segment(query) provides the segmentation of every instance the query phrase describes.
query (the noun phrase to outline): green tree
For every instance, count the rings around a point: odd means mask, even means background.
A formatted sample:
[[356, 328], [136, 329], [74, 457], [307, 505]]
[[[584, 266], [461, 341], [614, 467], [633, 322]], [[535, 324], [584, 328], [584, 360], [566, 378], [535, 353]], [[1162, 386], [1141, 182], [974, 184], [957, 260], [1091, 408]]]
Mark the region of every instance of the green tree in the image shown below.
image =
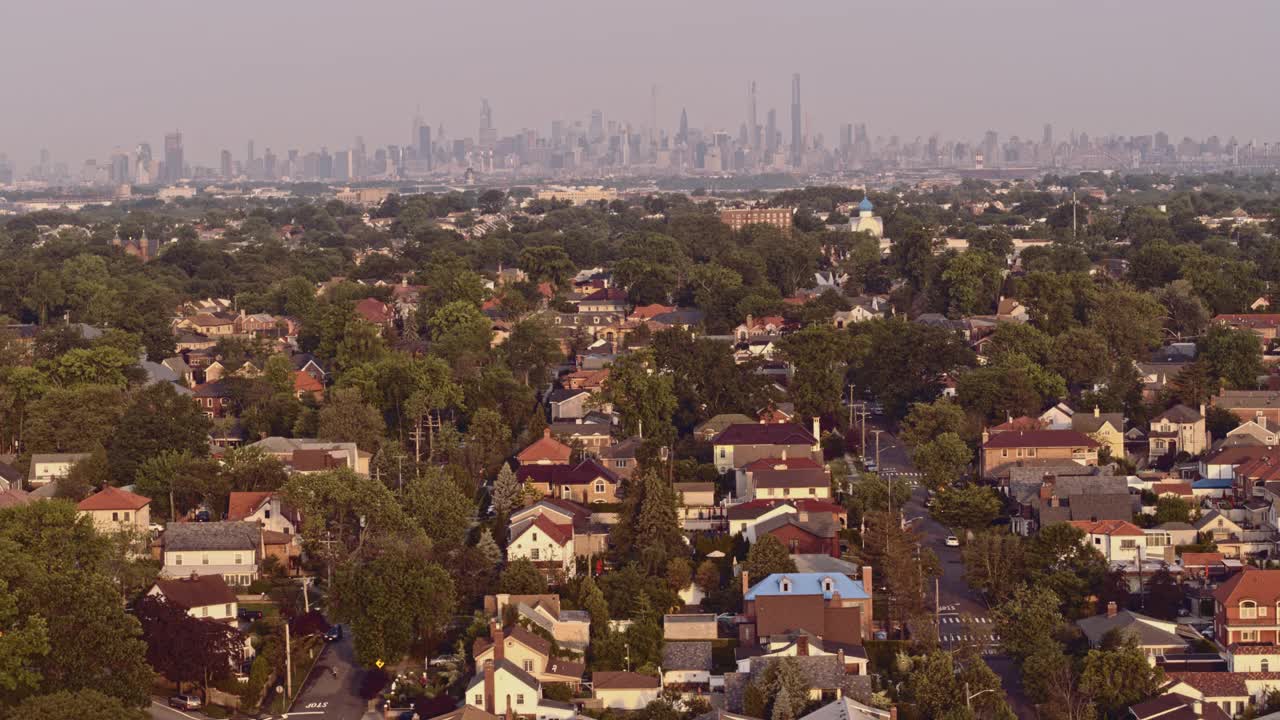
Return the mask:
[[886, 320], [873, 320], [856, 324], [851, 331], [854, 336], [854, 360], [851, 371], [853, 381], [859, 388], [872, 388], [889, 418], [901, 418], [913, 402], [932, 402], [940, 392], [942, 376], [974, 363], [974, 355], [952, 330], [911, 322], [898, 317]]
[[608, 635], [610, 614], [609, 606], [602, 592], [592, 576], [588, 575], [580, 583], [578, 593], [578, 605], [589, 613], [591, 621], [591, 636], [594, 640]]
[[1165, 496], [1158, 499], [1156, 504], [1155, 523], [1160, 524], [1171, 522], [1188, 523], [1192, 521], [1191, 512], [1192, 508], [1188, 502], [1176, 496]]
[[334, 470], [293, 475], [280, 491], [284, 500], [298, 511], [302, 518], [300, 532], [309, 555], [323, 561], [331, 568], [341, 564], [355, 563], [374, 550], [375, 546], [410, 533], [414, 524], [391, 491], [385, 485], [370, 477], [357, 474], [347, 467]]
[[492, 490], [492, 500], [495, 512], [503, 517], [507, 516], [522, 502], [523, 490], [514, 471], [505, 462], [499, 471]]
[[1092, 650], [1086, 655], [1080, 675], [1080, 690], [1095, 701], [1100, 709], [1116, 717], [1132, 704], [1152, 696], [1163, 681], [1164, 675], [1161, 669], [1150, 664], [1141, 649], [1131, 643], [1115, 650]]
[[36, 615], [25, 617], [18, 617], [18, 600], [9, 590], [7, 582], [0, 579], [0, 690], [6, 695], [23, 695], [39, 687], [41, 679], [35, 669], [41, 659], [50, 652], [47, 623], [42, 616]]
[[232, 663], [244, 646], [242, 637], [234, 627], [212, 619], [195, 617], [184, 608], [172, 603], [161, 597], [147, 596], [138, 602], [136, 613], [142, 626], [143, 638], [147, 644], [147, 662], [158, 672], [181, 688], [184, 683], [200, 683], [207, 697], [210, 682], [229, 677]]
[[431, 316], [429, 324], [432, 353], [446, 360], [458, 375], [469, 374], [471, 367], [482, 365], [489, 354], [493, 323], [474, 305], [465, 301], [454, 301], [443, 306]]
[[767, 533], [757, 538], [750, 548], [743, 566], [743, 571], [749, 574], [749, 578], [752, 584], [758, 582], [775, 573], [791, 573], [796, 572], [796, 566], [785, 546], [775, 537]]
[[837, 411], [844, 386], [845, 368], [850, 352], [851, 339], [848, 334], [836, 330], [828, 324], [810, 326], [782, 338], [779, 349], [783, 357], [793, 364], [794, 374], [789, 385], [789, 397], [794, 401], [797, 412], [810, 417], [830, 414]]
[[519, 266], [533, 279], [547, 281], [558, 287], [562, 287], [572, 276], [575, 271], [574, 265], [568, 255], [562, 247], [551, 245], [543, 246], [527, 247], [520, 252], [518, 260]]
[[967, 583], [984, 594], [989, 604], [996, 605], [1007, 602], [1024, 578], [1023, 548], [1019, 536], [997, 530], [991, 530], [979, 533], [963, 547], [961, 552], [964, 565], [964, 575]]
[[537, 594], [547, 592], [547, 580], [532, 562], [524, 558], [510, 560], [499, 576], [498, 586], [499, 592], [513, 594]]
[[387, 548], [367, 562], [343, 566], [335, 576], [333, 594], [336, 621], [349, 623], [353, 632], [355, 660], [362, 665], [370, 666], [379, 660], [394, 664], [413, 648], [420, 647], [424, 654], [439, 641], [452, 618], [456, 602], [454, 583], [449, 573], [422, 555], [422, 550], [398, 545]]
[[475, 546], [486, 568], [496, 569], [500, 564], [502, 560], [502, 551], [495, 540], [492, 532], [487, 528], [483, 528]]
[[676, 406], [672, 375], [659, 371], [650, 350], [637, 350], [622, 356], [613, 363], [601, 393], [601, 400], [612, 403], [622, 414], [623, 431], [629, 435], [639, 435], [665, 442], [673, 439], [672, 419]]
[[1123, 287], [1115, 287], [1099, 291], [1090, 319], [1090, 326], [1105, 339], [1114, 358], [1132, 360], [1144, 357], [1147, 352], [1159, 346], [1163, 337], [1163, 309], [1157, 300], [1149, 294]]
[[194, 457], [202, 457], [208, 454], [211, 422], [194, 400], [177, 392], [171, 383], [157, 383], [144, 388], [136, 393], [120, 421], [109, 447], [113, 478], [117, 484], [127, 484], [133, 480], [141, 463], [165, 451], [187, 452]]
[[957, 487], [945, 487], [934, 496], [934, 506], [930, 512], [938, 522], [950, 528], [958, 528], [971, 531], [976, 531], [989, 527], [1002, 510], [1002, 504], [998, 496], [991, 488], [974, 484], [967, 484]]
[[1066, 624], [1059, 610], [1060, 601], [1050, 588], [1039, 586], [1023, 586], [1015, 590], [1010, 598], [995, 609], [994, 618], [1002, 648], [1015, 659], [1024, 660], [1046, 646], [1057, 645], [1060, 634], [1064, 631]]
[[945, 487], [959, 480], [972, 459], [972, 453], [968, 446], [959, 436], [952, 432], [944, 432], [928, 442], [916, 448], [913, 454], [914, 465], [922, 472], [924, 481], [929, 486], [936, 489]]
[[977, 250], [971, 250], [955, 256], [949, 261], [941, 274], [948, 315], [955, 318], [988, 312], [994, 308], [1003, 279], [1005, 263], [989, 253]]
[[87, 452], [98, 446], [108, 447], [125, 411], [125, 397], [119, 389], [108, 386], [95, 385], [72, 388], [53, 388], [30, 406], [25, 433], [25, 450], [30, 453], [65, 452]]
[[1028, 584], [1051, 590], [1059, 600], [1062, 613], [1071, 620], [1094, 613], [1094, 607], [1089, 598], [1101, 588], [1107, 567], [1105, 559], [1095, 548], [1083, 542], [1083, 531], [1067, 523], [1055, 523], [1043, 527], [1022, 546]]
[[983, 661], [972, 646], [966, 646], [957, 655], [939, 650], [914, 659], [905, 684], [906, 695], [914, 705], [921, 717], [955, 720], [1012, 720], [1015, 716], [1008, 705], [998, 677]]
[[1105, 377], [1109, 366], [1108, 351], [1105, 338], [1093, 330], [1081, 327], [1072, 327], [1053, 338], [1051, 351], [1048, 361], [1048, 368], [1062, 376], [1067, 383], [1073, 386], [1089, 385]]
[[555, 363], [563, 358], [563, 352], [550, 327], [543, 319], [529, 318], [516, 323], [512, 328], [510, 334], [500, 347], [502, 354], [513, 373], [522, 378], [525, 385], [529, 385], [531, 377], [540, 386]]
[[1235, 329], [1221, 325], [1213, 325], [1198, 343], [1200, 356], [1208, 365], [1209, 371], [1231, 389], [1255, 389], [1258, 385], [1258, 378], [1265, 374], [1262, 364], [1261, 345], [1257, 335], [1246, 329]]
[[357, 390], [340, 388], [332, 390], [328, 400], [319, 412], [317, 432], [317, 438], [324, 440], [342, 442], [354, 442], [361, 450], [376, 452], [383, 442], [385, 435], [385, 422], [376, 408], [363, 401]]
[[109, 720], [146, 720], [149, 716], [145, 711], [124, 703], [121, 699], [92, 689], [83, 689], [74, 691], [63, 690], [44, 695], [30, 697], [15, 706], [5, 717], [26, 720]]
[[437, 552], [444, 553], [459, 549], [464, 545], [472, 523], [476, 516], [476, 506], [472, 499], [437, 468], [431, 468], [406, 485], [402, 501], [406, 513], [421, 526]]

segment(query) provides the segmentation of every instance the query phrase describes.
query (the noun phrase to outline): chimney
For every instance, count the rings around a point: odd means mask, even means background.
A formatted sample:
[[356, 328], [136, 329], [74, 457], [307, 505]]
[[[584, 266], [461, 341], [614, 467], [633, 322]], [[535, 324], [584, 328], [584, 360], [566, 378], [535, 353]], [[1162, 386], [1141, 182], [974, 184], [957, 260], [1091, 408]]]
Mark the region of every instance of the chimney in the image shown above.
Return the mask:
[[837, 658], [841, 671], [848, 673], [847, 672], [847, 667], [845, 658], [845, 654], [843, 648], [837, 648]]
[[1115, 601], [1111, 601], [1107, 603], [1106, 613], [1107, 618], [1114, 618], [1117, 614], [1117, 605]]
[[1100, 409], [1098, 405], [1095, 405], [1093, 409], [1093, 414], [1095, 418], [1101, 417], [1100, 416]]
[[1206, 405], [1202, 402], [1199, 406], [1199, 412], [1202, 419], [1206, 417]]
[[745, 597], [749, 590], [749, 574], [745, 569], [741, 573], [742, 593]]
[[486, 660], [484, 663], [484, 695], [485, 711], [491, 714], [495, 713], [495, 695], [494, 664], [492, 660]]
[[812, 420], [812, 431], [815, 441], [813, 448], [815, 452], [821, 452], [820, 437], [820, 417], [814, 416]]
[[805, 635], [799, 635], [796, 640], [797, 646], [797, 656], [809, 656], [808, 637]]
[[890, 720], [898, 720], [898, 710], [896, 705], [890, 707]]
[[490, 631], [494, 649], [494, 662], [504, 660], [504, 633], [500, 622], [493, 620], [490, 624]]
[[1048, 501], [1053, 497], [1054, 485], [1051, 479], [1045, 478], [1042, 482], [1039, 492], [1039, 496], [1042, 501]]
[[866, 565], [861, 567], [861, 576], [864, 592], [870, 597], [872, 594], [873, 587], [872, 580], [872, 569], [870, 565]]

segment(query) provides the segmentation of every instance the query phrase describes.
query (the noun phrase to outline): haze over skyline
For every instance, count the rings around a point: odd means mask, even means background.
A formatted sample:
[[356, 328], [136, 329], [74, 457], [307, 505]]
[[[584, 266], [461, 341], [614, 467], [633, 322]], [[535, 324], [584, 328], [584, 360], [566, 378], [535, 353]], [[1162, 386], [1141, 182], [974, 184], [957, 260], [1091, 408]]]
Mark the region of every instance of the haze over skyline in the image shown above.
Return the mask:
[[257, 3], [235, 0], [200, 6], [152, 0], [106, 5], [85, 0], [23, 1], [0, 16], [0, 62], [14, 70], [0, 87], [0, 149], [21, 167], [35, 162], [40, 148], [73, 162], [146, 141], [158, 148], [166, 131], [181, 130], [190, 162], [213, 163], [224, 147], [240, 158], [248, 141], [283, 154], [288, 148], [345, 147], [361, 135], [370, 146], [408, 143], [416, 109], [434, 129], [442, 124], [450, 137], [475, 136], [482, 97], [488, 99], [502, 135], [530, 127], [546, 134], [553, 120], [587, 121], [593, 109], [638, 128], [649, 124], [651, 86], [658, 85], [658, 127], [674, 133], [683, 107], [692, 126], [736, 133], [745, 116], [748, 83], [757, 82], [761, 118], [773, 107], [788, 129], [792, 73], [801, 74], [804, 116], [832, 144], [842, 122], [866, 122], [871, 135], [978, 137], [987, 129], [1034, 138], [1048, 121], [1062, 138], [1073, 129], [1095, 135], [1167, 132], [1172, 136], [1280, 140], [1280, 97], [1273, 91], [1275, 59], [1271, 36], [1280, 24], [1280, 4], [1247, 0], [1207, 8], [1190, 2], [878, 2], [814, 0], [786, 5], [749, 0], [654, 1], [624, 7], [574, 0], [522, 3], [413, 2], [398, 0], [357, 5], [324, 0]]

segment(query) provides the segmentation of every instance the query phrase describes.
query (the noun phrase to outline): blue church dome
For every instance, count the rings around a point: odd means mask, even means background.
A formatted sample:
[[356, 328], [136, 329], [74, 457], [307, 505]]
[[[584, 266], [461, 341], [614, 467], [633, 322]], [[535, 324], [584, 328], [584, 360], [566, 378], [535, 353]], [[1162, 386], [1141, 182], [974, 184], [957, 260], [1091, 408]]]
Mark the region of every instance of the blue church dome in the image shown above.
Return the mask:
[[864, 196], [863, 200], [859, 204], [858, 208], [860, 212], [865, 211], [872, 211], [874, 208], [873, 204], [870, 202], [869, 198]]

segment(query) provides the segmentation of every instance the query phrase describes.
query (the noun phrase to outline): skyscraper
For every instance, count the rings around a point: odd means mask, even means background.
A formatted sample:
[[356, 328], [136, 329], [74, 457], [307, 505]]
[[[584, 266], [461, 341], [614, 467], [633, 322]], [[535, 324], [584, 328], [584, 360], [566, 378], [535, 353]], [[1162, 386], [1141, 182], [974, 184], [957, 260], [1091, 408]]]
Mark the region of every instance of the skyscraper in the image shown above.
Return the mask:
[[589, 132], [589, 140], [594, 143], [604, 140], [605, 135], [604, 124], [602, 111], [598, 110], [592, 110]]
[[246, 158], [246, 169], [251, 169], [255, 160], [255, 154], [254, 141], [251, 139], [247, 141]]
[[756, 84], [754, 80], [749, 85], [749, 90], [747, 114], [747, 120], [748, 142], [758, 154], [761, 145], [760, 138], [760, 130], [757, 117], [757, 107]]
[[220, 162], [221, 167], [220, 170], [221, 177], [224, 179], [230, 179], [233, 175], [232, 155], [230, 151], [226, 149], [221, 151]]
[[181, 132], [167, 133], [164, 138], [164, 169], [162, 181], [171, 183], [180, 180], [184, 174], [183, 140]]
[[491, 147], [496, 144], [497, 138], [497, 132], [493, 125], [492, 110], [488, 100], [482, 99], [478, 137], [478, 144], [482, 147]]
[[771, 108], [767, 115], [765, 146], [767, 155], [771, 156], [777, 152], [779, 145], [779, 133], [777, 125], [777, 117], [776, 108]]
[[800, 93], [800, 75], [796, 72], [793, 76], [791, 116], [792, 131], [791, 146], [791, 167], [800, 167], [803, 155], [802, 120]]
[[1043, 134], [1042, 143], [1046, 146], [1052, 146], [1053, 142], [1053, 129], [1051, 123], [1045, 123], [1043, 130]]
[[420, 124], [417, 131], [417, 155], [422, 169], [429, 172], [433, 169], [431, 127], [427, 124]]
[[657, 106], [658, 88], [655, 83], [651, 88], [650, 111], [650, 121], [648, 131], [648, 136], [650, 145], [656, 144], [657, 134]]
[[688, 126], [687, 109], [682, 108], [677, 139], [678, 144], [686, 144], [688, 140]]

